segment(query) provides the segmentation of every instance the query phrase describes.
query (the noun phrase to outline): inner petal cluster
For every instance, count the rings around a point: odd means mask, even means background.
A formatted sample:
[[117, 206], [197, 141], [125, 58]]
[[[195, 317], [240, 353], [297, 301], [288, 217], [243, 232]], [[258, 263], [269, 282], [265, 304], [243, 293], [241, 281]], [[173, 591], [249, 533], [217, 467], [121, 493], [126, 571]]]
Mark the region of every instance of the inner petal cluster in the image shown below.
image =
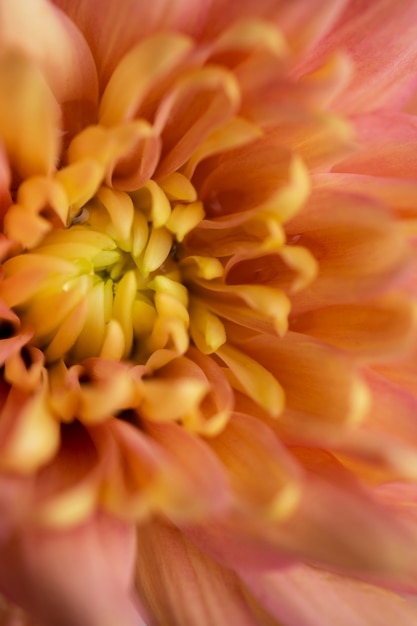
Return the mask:
[[[165, 191], [155, 181], [149, 181], [143, 188], [131, 194], [102, 186], [71, 220], [67, 227], [54, 228], [44, 236], [38, 244], [5, 262], [1, 296], [6, 304], [17, 312], [23, 325], [33, 332], [33, 342], [44, 351], [47, 363], [63, 358], [68, 364], [92, 357], [120, 359], [128, 358], [143, 364], [154, 351], [163, 348], [174, 348], [179, 355], [188, 349], [188, 290], [181, 284], [182, 274], [179, 261], [181, 241], [189, 228], [193, 227], [203, 216], [202, 204], [197, 202], [175, 203], [173, 208]], [[24, 245], [26, 221], [21, 217], [22, 208], [16, 204], [9, 213], [7, 222], [15, 237]]]

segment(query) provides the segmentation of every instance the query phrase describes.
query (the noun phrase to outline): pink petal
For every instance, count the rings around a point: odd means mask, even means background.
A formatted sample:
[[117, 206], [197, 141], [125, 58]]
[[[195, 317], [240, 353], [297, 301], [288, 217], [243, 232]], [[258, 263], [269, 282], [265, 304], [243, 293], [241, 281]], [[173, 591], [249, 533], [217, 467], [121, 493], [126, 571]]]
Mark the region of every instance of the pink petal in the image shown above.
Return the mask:
[[288, 40], [290, 47], [297, 53], [303, 52], [309, 48], [328, 31], [347, 3], [347, 0], [312, 0], [307, 3], [303, 0], [293, 0], [289, 2], [282, 0], [242, 0], [238, 3], [234, 2], [225, 3], [221, 0], [212, 0], [212, 7], [206, 33], [216, 33], [230, 24], [234, 20], [248, 17], [263, 18], [277, 24], [283, 31]]
[[402, 229], [389, 213], [384, 205], [364, 196], [327, 189], [320, 189], [313, 193], [306, 207], [286, 225], [289, 243], [306, 246], [318, 260], [320, 269], [317, 279], [309, 286], [292, 297], [292, 310], [297, 313], [322, 306], [361, 301], [372, 297], [403, 281], [410, 269], [412, 260], [412, 251], [405, 238]]
[[22, 50], [38, 64], [45, 76], [59, 104], [80, 101], [88, 101], [92, 107], [97, 101], [97, 77], [92, 55], [84, 39], [75, 24], [49, 2], [45, 0], [33, 0], [29, 4], [23, 0], [10, 1], [1, 0], [0, 5], [1, 20], [0, 25], [0, 44], [2, 48], [12, 47]]
[[417, 619], [417, 608], [415, 603], [408, 602], [400, 596], [377, 587], [301, 565], [287, 569], [255, 574], [240, 571], [240, 575], [248, 590], [264, 608], [285, 626], [368, 626], [381, 626], [385, 624], [397, 624], [403, 626], [414, 626]]
[[345, 49], [352, 56], [355, 66], [354, 78], [343, 93], [337, 98], [335, 105], [345, 112], [354, 113], [389, 107], [399, 108], [410, 96], [416, 84], [415, 66], [417, 58], [417, 47], [414, 27], [417, 16], [417, 4], [408, 0], [400, 0], [394, 3], [390, 0], [382, 0], [378, 2], [350, 2], [330, 35], [318, 45], [311, 57], [311, 65], [317, 65], [323, 56], [336, 49]]
[[81, 0], [54, 0], [55, 4], [61, 8], [75, 23], [84, 35], [91, 49], [96, 62], [101, 84], [105, 85], [112, 72], [124, 54], [145, 37], [159, 31], [177, 30], [181, 32], [193, 34], [200, 31], [204, 27], [209, 0], [157, 0], [151, 3], [138, 2], [137, 0], [122, 0], [116, 3], [111, 0], [92, 0], [88, 2]]
[[136, 626], [141, 623], [137, 605], [134, 600], [131, 584], [134, 561], [135, 543], [134, 528], [108, 515], [101, 514], [82, 525], [61, 532], [26, 526], [15, 534], [14, 539], [0, 549], [0, 588], [11, 600], [26, 610], [45, 626], [78, 626], [82, 624], [89, 626], [113, 626], [117, 624]]
[[408, 585], [415, 581], [415, 524], [410, 524], [409, 519], [402, 519], [386, 504], [381, 505], [376, 496], [371, 490], [360, 487], [344, 468], [328, 454], [300, 449], [296, 452], [308, 468], [299, 505], [291, 516], [274, 524], [255, 517], [236, 514], [201, 525], [186, 525], [181, 528], [199, 548], [228, 567], [257, 571], [276, 568], [288, 563], [302, 560], [315, 563], [319, 566], [364, 577], [377, 576], [386, 583]]
[[169, 525], [155, 521], [138, 529], [137, 564], [137, 587], [139, 595], [153, 618], [153, 624], [160, 626], [207, 626], [220, 625], [258, 626], [237, 585], [237, 580], [233, 573], [220, 566], [202, 553], [177, 530]]
[[8, 161], [6, 153], [2, 141], [0, 144], [0, 219], [3, 220], [4, 215], [6, 211], [12, 203], [12, 201], [9, 189], [11, 180], [11, 175]]
[[354, 154], [343, 160], [333, 167], [334, 172], [348, 172], [388, 178], [415, 179], [415, 173], [417, 162], [415, 155], [417, 143], [417, 122], [415, 116], [390, 112], [385, 114], [364, 115], [355, 119], [355, 127], [357, 131], [358, 139], [362, 147]]

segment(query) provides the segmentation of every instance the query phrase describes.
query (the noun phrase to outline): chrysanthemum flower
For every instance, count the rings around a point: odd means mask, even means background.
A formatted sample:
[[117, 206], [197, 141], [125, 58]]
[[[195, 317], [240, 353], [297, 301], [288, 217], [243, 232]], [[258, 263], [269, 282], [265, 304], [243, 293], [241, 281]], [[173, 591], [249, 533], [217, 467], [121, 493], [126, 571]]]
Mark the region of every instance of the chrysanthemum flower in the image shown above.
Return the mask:
[[417, 1], [387, 0], [151, 0], [0, 0], [0, 206], [2, 226], [0, 296], [0, 557], [1, 624], [50, 626], [172, 626], [376, 626], [417, 624], [417, 490], [416, 173]]

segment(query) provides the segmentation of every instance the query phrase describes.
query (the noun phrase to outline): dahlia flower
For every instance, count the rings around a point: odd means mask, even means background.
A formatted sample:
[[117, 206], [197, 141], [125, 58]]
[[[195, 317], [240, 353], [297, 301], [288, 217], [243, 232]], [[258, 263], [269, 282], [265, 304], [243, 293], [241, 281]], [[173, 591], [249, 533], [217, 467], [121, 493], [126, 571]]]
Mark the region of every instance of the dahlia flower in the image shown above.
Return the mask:
[[417, 622], [417, 349], [416, 178], [417, 110], [417, 0], [151, 0], [0, 0], [0, 359], [0, 624], [51, 626], [334, 626], [414, 626]]

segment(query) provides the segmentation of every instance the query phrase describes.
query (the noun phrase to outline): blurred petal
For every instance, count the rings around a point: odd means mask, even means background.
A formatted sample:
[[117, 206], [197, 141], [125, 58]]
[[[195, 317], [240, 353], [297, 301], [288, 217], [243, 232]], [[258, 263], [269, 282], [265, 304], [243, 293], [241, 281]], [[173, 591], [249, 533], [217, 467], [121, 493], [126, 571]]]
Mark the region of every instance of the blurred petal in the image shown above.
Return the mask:
[[17, 51], [2, 53], [0, 60], [0, 131], [11, 166], [20, 178], [36, 174], [50, 174], [54, 169], [58, 156], [60, 145], [58, 135], [60, 120], [58, 105], [42, 75], [30, 60]]
[[79, 101], [88, 102], [90, 107], [96, 104], [98, 95], [96, 71], [91, 53], [76, 24], [46, 0], [32, 0], [29, 4], [23, 0], [12, 1], [0, 0], [0, 49], [12, 48], [21, 50], [39, 66], [59, 104], [72, 103]]
[[238, 587], [235, 575], [206, 556], [195, 547], [177, 530], [171, 526], [162, 522], [154, 522], [138, 529], [137, 563], [137, 573], [136, 582], [139, 596], [153, 617], [155, 626], [211, 626], [215, 624], [238, 624], [242, 626], [257, 626], [258, 622], [254, 618], [243, 596]]
[[417, 327], [416, 306], [409, 298], [399, 295], [385, 296], [372, 301], [359, 304], [337, 305], [308, 312], [294, 318], [291, 323], [291, 330], [315, 337], [338, 347], [350, 353], [357, 359], [364, 362], [387, 361], [401, 356], [409, 350], [416, 336]]
[[253, 574], [244, 572], [239, 573], [247, 589], [266, 610], [283, 625], [312, 626], [332, 626], [336, 624], [343, 626], [382, 626], [382, 624], [400, 624], [406, 626], [414, 626], [417, 618], [417, 606], [398, 595], [377, 587], [302, 565], [271, 572]]
[[97, 65], [101, 84], [105, 84], [117, 64], [125, 53], [145, 37], [159, 31], [177, 30], [181, 32], [193, 34], [202, 30], [209, 3], [207, 0], [179, 0], [175, 2], [168, 0], [157, 0], [150, 5], [134, 0], [123, 0], [116, 5], [110, 0], [92, 0], [88, 2], [81, 0], [54, 0], [55, 4], [59, 6], [77, 24], [84, 35], [91, 49]]
[[[414, 27], [417, 11], [416, 3], [402, 0], [394, 4], [389, 0], [383, 0], [377, 3], [350, 2], [331, 33], [319, 46], [318, 55], [341, 47], [349, 51], [355, 63], [355, 78], [337, 100], [336, 105], [345, 112], [353, 113], [386, 107], [400, 107], [411, 94], [416, 82], [415, 67], [417, 56], [417, 48]], [[312, 57], [312, 63], [318, 63], [315, 53]]]
[[112, 626], [116, 623], [137, 626], [141, 623], [140, 615], [136, 607], [131, 586], [134, 563], [135, 540], [133, 527], [104, 514], [99, 514], [94, 518], [67, 531], [52, 531], [27, 527], [17, 532], [7, 546], [3, 546], [0, 570], [0, 586], [4, 593], [30, 613], [45, 626], [78, 626], [82, 624], [89, 626]]

